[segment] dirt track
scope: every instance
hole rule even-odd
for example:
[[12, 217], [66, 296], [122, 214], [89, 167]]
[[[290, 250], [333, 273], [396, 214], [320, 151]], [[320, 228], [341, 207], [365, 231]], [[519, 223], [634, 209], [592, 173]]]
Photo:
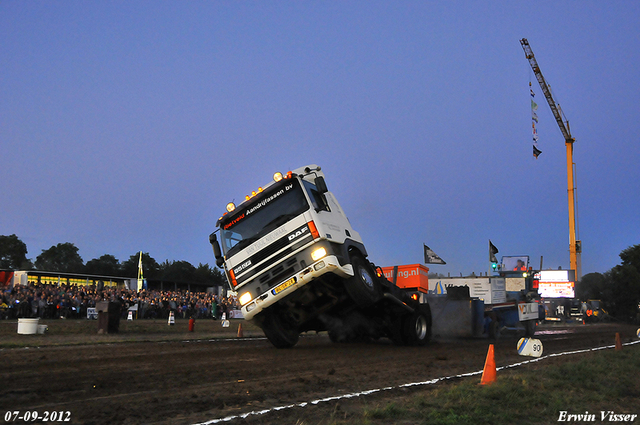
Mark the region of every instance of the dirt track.
[[[124, 343], [93, 345], [16, 348], [0, 350], [2, 360], [0, 402], [2, 416], [8, 410], [71, 411], [71, 423], [102, 424], [130, 423], [187, 424], [365, 390], [393, 386], [482, 369], [489, 341], [485, 339], [457, 340], [440, 340], [421, 348], [395, 346], [385, 340], [364, 344], [332, 344], [326, 335], [303, 336], [295, 349], [276, 350], [265, 339], [257, 338], [196, 341]], [[615, 333], [620, 331], [624, 342], [633, 338], [636, 326], [601, 324], [581, 326], [540, 326], [537, 337], [543, 341], [545, 354], [613, 344]], [[294, 423], [302, 417], [308, 423], [320, 423], [327, 418], [336, 403], [323, 403], [317, 406], [289, 409], [256, 417], [238, 420], [232, 423]], [[504, 335], [495, 345], [497, 366], [522, 361], [514, 349], [519, 335]], [[356, 406], [368, 403], [366, 396], [348, 401]], [[393, 390], [371, 397], [394, 397]]]

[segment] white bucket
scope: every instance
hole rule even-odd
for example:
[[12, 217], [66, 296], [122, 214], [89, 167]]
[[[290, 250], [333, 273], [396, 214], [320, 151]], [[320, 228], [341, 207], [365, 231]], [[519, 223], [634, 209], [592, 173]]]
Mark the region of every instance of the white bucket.
[[17, 334], [36, 334], [38, 331], [39, 322], [39, 318], [19, 318], [18, 323]]
[[37, 333], [40, 334], [46, 334], [44, 333], [48, 330], [48, 326], [46, 325], [38, 325]]

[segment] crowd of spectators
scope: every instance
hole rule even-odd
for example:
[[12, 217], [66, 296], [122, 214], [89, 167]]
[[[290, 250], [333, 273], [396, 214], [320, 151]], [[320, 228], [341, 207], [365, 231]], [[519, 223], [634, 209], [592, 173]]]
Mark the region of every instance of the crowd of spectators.
[[137, 318], [154, 318], [167, 319], [171, 310], [178, 318], [221, 318], [223, 313], [239, 308], [236, 297], [223, 297], [207, 292], [142, 290], [138, 292], [133, 290], [110, 287], [82, 286], [47, 284], [29, 282], [29, 285], [17, 285], [3, 289], [0, 304], [0, 319], [31, 318], [39, 317], [44, 319], [87, 318], [87, 309], [96, 307], [96, 303], [103, 301], [120, 302], [122, 317], [125, 318], [129, 309], [133, 307]]

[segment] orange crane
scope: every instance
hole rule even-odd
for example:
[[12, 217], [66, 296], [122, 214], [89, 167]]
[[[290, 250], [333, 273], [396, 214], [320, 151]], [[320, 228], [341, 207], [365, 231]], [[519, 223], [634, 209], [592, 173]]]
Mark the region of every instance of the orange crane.
[[580, 280], [581, 268], [580, 260], [581, 248], [581, 241], [576, 238], [576, 230], [577, 226], [576, 217], [576, 190], [574, 178], [573, 147], [575, 140], [571, 135], [568, 120], [563, 119], [563, 114], [559, 104], [554, 101], [550, 89], [543, 76], [527, 39], [523, 38], [520, 42], [527, 58], [545, 97], [556, 120], [561, 132], [565, 139], [567, 171], [568, 196], [569, 218], [570, 246], [570, 261], [571, 269], [575, 271], [576, 275], [576, 280]]

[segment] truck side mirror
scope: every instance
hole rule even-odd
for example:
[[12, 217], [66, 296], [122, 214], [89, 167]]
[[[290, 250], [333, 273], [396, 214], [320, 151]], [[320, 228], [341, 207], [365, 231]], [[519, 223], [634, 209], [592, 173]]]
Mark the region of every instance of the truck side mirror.
[[210, 234], [209, 239], [210, 242], [213, 248], [214, 256], [216, 259], [216, 265], [220, 268], [222, 268], [224, 263], [224, 258], [221, 253], [221, 249], [219, 243], [218, 244], [216, 233], [215, 235], [215, 232]]
[[329, 191], [328, 190], [324, 177], [320, 176], [316, 177], [314, 182], [317, 189], [319, 193], [323, 194]]

